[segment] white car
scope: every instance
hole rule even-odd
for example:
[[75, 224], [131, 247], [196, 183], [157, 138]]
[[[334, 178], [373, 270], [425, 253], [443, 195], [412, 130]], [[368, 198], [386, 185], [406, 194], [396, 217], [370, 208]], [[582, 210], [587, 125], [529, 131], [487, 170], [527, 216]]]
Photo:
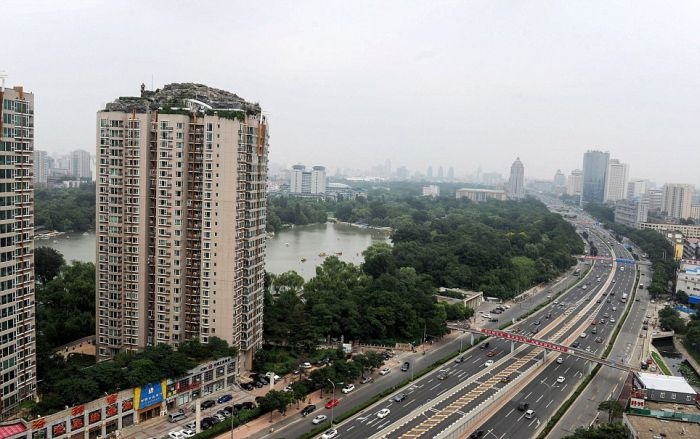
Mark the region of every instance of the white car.
[[308, 362], [304, 362], [300, 367], [306, 369], [308, 369], [312, 367], [311, 363]]
[[610, 318], [609, 321], [611, 323], [615, 323], [615, 319], [614, 318]]
[[276, 381], [278, 381], [282, 378], [281, 377], [273, 372], [267, 372], [265, 375], [268, 379]]
[[383, 418], [389, 415], [390, 414], [390, 410], [386, 408], [384, 408], [377, 413], [377, 417], [379, 418]]
[[168, 437], [172, 439], [185, 439], [185, 437], [181, 430], [179, 431], [172, 431], [168, 433]]
[[385, 367], [381, 369], [379, 373], [381, 375], [385, 375], [389, 373], [390, 373], [391, 370], [387, 367]]
[[323, 434], [321, 437], [321, 439], [330, 439], [335, 437], [338, 435], [338, 431], [335, 429], [330, 429], [323, 433]]
[[181, 431], [184, 437], [187, 438], [191, 438], [195, 436], [196, 434], [194, 430], [192, 429], [186, 429]]
[[489, 360], [485, 362], [484, 367], [489, 367], [494, 364], [494, 360]]
[[327, 418], [327, 416], [322, 414], [320, 414], [313, 418], [312, 423], [312, 424], [316, 425], [321, 423], [325, 421]]
[[355, 388], [354, 384], [349, 384], [347, 385], [341, 389], [341, 392], [345, 394], [349, 393], [355, 389]]
[[557, 379], [557, 383], [563, 383], [565, 381], [565, 377], [563, 376], [559, 376]]
[[558, 364], [562, 364], [563, 362], [563, 357], [559, 356], [561, 357], [558, 357], [556, 361]]

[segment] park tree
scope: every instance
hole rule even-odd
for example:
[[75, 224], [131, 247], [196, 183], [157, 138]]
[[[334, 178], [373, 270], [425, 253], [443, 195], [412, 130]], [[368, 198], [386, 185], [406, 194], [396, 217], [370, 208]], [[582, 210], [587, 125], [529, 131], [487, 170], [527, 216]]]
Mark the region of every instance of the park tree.
[[34, 252], [35, 264], [35, 274], [37, 279], [41, 284], [45, 284], [59, 275], [61, 268], [65, 263], [65, 260], [62, 254], [58, 251], [50, 247], [41, 246], [36, 248]]

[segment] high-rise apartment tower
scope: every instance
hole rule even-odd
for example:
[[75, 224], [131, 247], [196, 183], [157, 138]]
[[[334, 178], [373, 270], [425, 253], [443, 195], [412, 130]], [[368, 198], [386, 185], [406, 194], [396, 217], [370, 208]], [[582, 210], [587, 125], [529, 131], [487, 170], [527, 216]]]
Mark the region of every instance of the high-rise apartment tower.
[[662, 212], [666, 212], [666, 215], [673, 218], [682, 219], [686, 219], [691, 217], [691, 208], [694, 191], [694, 186], [687, 184], [665, 184], [663, 187]]
[[609, 161], [604, 194], [604, 202], [612, 202], [625, 199], [627, 198], [627, 191], [629, 167], [625, 164], [616, 159], [612, 159]]
[[32, 93], [25, 92], [22, 87], [4, 88], [4, 82], [0, 88], [1, 115], [0, 120], [0, 294], [1, 298], [0, 329], [0, 359], [2, 366], [2, 376], [0, 380], [0, 419], [5, 419], [18, 410], [21, 402], [34, 399], [36, 395], [35, 306], [34, 264], [33, 158], [34, 136], [34, 97]]
[[175, 344], [194, 338], [207, 343], [211, 337], [218, 337], [239, 348], [245, 368], [251, 368], [253, 354], [262, 344], [263, 305], [268, 145], [268, 124], [258, 104], [249, 103], [232, 93], [198, 84], [168, 84], [161, 90], [147, 91], [142, 84], [140, 97], [119, 98], [97, 113], [97, 350], [98, 360], [106, 360], [120, 352], [137, 350], [160, 343]]

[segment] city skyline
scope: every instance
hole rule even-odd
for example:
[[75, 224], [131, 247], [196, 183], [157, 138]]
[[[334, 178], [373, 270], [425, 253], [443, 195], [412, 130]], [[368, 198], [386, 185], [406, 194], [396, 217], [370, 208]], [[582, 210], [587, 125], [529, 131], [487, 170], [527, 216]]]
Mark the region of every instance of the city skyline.
[[[2, 12], [14, 18], [3, 25], [8, 34], [23, 34], [23, 44], [6, 47], [7, 63], [0, 66], [8, 75], [7, 86], [20, 84], [38, 93], [36, 147], [54, 154], [92, 146], [94, 111], [115, 96], [137, 94], [142, 82], [151, 90], [173, 82], [195, 81], [261, 100], [275, 121], [270, 161], [287, 164], [319, 162], [331, 169], [338, 167], [367, 168], [366, 164], [390, 159], [394, 167], [425, 171], [425, 163], [454, 167], [456, 175], [474, 172], [478, 167], [506, 175], [513, 156], [528, 164], [529, 178], [550, 178], [558, 168], [566, 174], [581, 167], [580, 155], [588, 149], [604, 150], [630, 165], [630, 176], [660, 182], [700, 183], [692, 169], [658, 165], [674, 150], [690, 163], [700, 160], [700, 133], [694, 130], [700, 67], [694, 19], [700, 6], [692, 2], [675, 2], [670, 5], [637, 4], [634, 8], [608, 3], [551, 3], [544, 7], [537, 4], [388, 2], [343, 4], [311, 1], [270, 7], [250, 3], [210, 2], [193, 15], [180, 4], [124, 1], [121, 8], [106, 2], [8, 2]], [[114, 55], [148, 40], [149, 49]], [[304, 119], [312, 113], [316, 123], [310, 128]], [[73, 118], [61, 117], [69, 106]], [[177, 54], [187, 52], [189, 63]], [[165, 19], [169, 26], [155, 25]]]

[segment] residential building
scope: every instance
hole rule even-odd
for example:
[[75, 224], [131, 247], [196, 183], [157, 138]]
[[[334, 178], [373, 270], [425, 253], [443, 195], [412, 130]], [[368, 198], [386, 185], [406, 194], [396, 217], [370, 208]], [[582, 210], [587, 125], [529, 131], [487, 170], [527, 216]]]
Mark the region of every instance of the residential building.
[[83, 180], [92, 181], [92, 170], [91, 157], [89, 151], [77, 150], [70, 153], [69, 169], [72, 176], [79, 180]]
[[523, 199], [525, 195], [524, 184], [524, 167], [518, 156], [515, 162], [511, 165], [510, 176], [507, 187], [508, 193], [509, 198], [518, 200]]
[[615, 203], [614, 218], [615, 223], [623, 224], [624, 225], [635, 228], [639, 228], [640, 223], [646, 222], [648, 214], [648, 205], [644, 202], [640, 200], [620, 200]]
[[628, 183], [627, 190], [627, 198], [630, 199], [640, 198], [646, 193], [647, 189], [650, 189], [648, 180], [640, 179], [633, 179]]
[[35, 150], [33, 154], [33, 182], [36, 187], [44, 187], [48, 184], [49, 169], [49, 165], [48, 156], [46, 151]]
[[456, 190], [456, 198], [466, 198], [474, 202], [481, 202], [493, 199], [494, 200], [504, 201], [508, 199], [507, 195], [505, 191], [500, 189], [491, 189], [469, 188], [465, 188]]
[[695, 220], [699, 220], [700, 218], [700, 204], [694, 204], [692, 205], [691, 206], [691, 218]]
[[683, 241], [683, 252], [682, 259], [700, 259], [700, 239], [694, 238], [683, 238], [682, 243]]
[[566, 189], [566, 185], [567, 181], [566, 177], [561, 170], [557, 170], [557, 171], [554, 176], [553, 181], [553, 185], [555, 190], [561, 193], [565, 191]]
[[567, 180], [567, 184], [566, 188], [568, 196], [581, 196], [583, 187], [583, 172], [578, 169], [572, 171]]
[[18, 411], [21, 403], [34, 400], [36, 396], [36, 352], [34, 262], [34, 206], [33, 177], [34, 120], [34, 95], [21, 87], [5, 88], [4, 78], [0, 87], [0, 161], [2, 168], [0, 175], [0, 290], [2, 309], [0, 316], [0, 328], [2, 332], [0, 339], [0, 361], [2, 365], [2, 378], [0, 382], [0, 419], [6, 419]]
[[[700, 303], [700, 260], [690, 258], [692, 259], [682, 259], [679, 270], [678, 269], [676, 280], [675, 292], [684, 291], [689, 297], [689, 303], [694, 304]], [[697, 241], [693, 240], [695, 244], [694, 250], [697, 251]], [[684, 242], [684, 254], [685, 252], [685, 246], [687, 239]]]
[[314, 166], [311, 170], [307, 170], [305, 165], [293, 165], [290, 175], [290, 195], [306, 197], [322, 197], [326, 195], [327, 185], [325, 167], [321, 166]]
[[436, 185], [428, 185], [422, 187], [422, 195], [425, 196], [438, 197], [440, 194], [440, 187]]
[[628, 165], [623, 163], [616, 159], [611, 159], [608, 166], [604, 195], [604, 202], [613, 202], [627, 198]]
[[661, 211], [666, 213], [668, 217], [680, 219], [686, 219], [691, 217], [691, 208], [694, 190], [693, 186], [688, 184], [670, 184], [668, 183], [663, 186], [663, 198]]
[[448, 168], [447, 175], [448, 180], [453, 180], [454, 178], [454, 168], [451, 166]]
[[651, 189], [647, 188], [646, 192], [643, 196], [649, 207], [649, 212], [661, 212], [663, 205], [663, 190], [659, 189]]
[[194, 338], [207, 343], [211, 337], [217, 337], [238, 348], [243, 367], [250, 369], [254, 352], [262, 346], [263, 300], [267, 195], [268, 123], [258, 104], [249, 103], [232, 93], [198, 84], [168, 84], [162, 89], [148, 92], [142, 84], [140, 97], [119, 98], [97, 113], [97, 158], [98, 166], [96, 220], [97, 244], [97, 359], [102, 362], [124, 351], [137, 351], [157, 343], [177, 344]]
[[583, 171], [582, 202], [589, 202], [602, 203], [604, 200], [606, 181], [609, 163], [609, 152], [596, 151], [590, 150], [584, 153], [583, 162]]

